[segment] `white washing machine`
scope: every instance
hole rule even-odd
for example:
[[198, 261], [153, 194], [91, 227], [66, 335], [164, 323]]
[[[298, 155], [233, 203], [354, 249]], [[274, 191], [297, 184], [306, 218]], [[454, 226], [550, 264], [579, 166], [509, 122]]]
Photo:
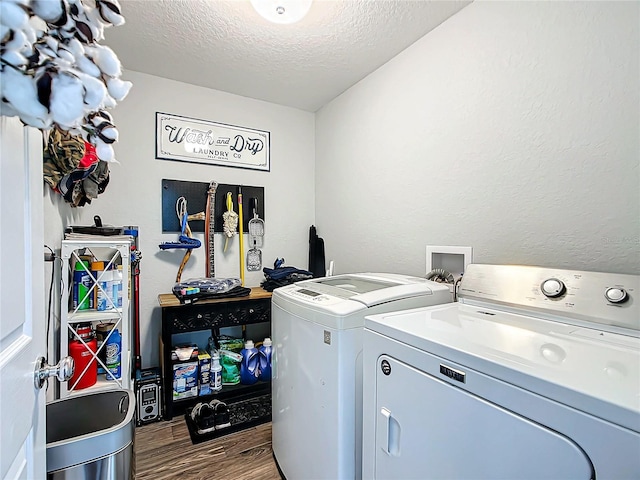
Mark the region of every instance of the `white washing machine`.
[[362, 273], [321, 278], [300, 282], [274, 290], [272, 298], [272, 334], [274, 342], [272, 353], [272, 442], [274, 455], [282, 473], [288, 480], [319, 479], [335, 480], [361, 478], [362, 342], [365, 315], [451, 302], [452, 296], [447, 286], [420, 278], [389, 274]]
[[636, 276], [516, 266], [469, 265], [461, 283], [457, 304], [366, 317], [365, 323], [363, 365], [364, 411], [363, 440], [363, 477], [369, 479], [598, 479], [640, 479], [640, 277]]

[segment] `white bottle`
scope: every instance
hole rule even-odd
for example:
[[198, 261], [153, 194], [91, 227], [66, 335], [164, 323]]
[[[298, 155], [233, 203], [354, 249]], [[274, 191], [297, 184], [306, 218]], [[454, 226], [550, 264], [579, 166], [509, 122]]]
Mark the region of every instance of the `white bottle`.
[[113, 271], [112, 295], [114, 304], [116, 308], [122, 308], [122, 290], [123, 278], [122, 265], [118, 265]]
[[210, 382], [211, 390], [214, 392], [220, 391], [222, 388], [222, 379], [221, 375], [222, 369], [220, 362], [220, 358], [219, 353], [216, 351], [212, 353], [211, 359]]
[[97, 282], [96, 287], [96, 303], [95, 301], [96, 310], [103, 311], [113, 308], [111, 300], [112, 279], [113, 277], [111, 269], [105, 270], [104, 262], [99, 261], [92, 264], [92, 270]]

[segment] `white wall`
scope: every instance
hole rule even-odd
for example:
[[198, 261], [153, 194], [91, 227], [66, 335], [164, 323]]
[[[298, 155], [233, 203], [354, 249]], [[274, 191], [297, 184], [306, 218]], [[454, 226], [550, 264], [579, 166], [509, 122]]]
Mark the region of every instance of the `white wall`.
[[[313, 114], [133, 72], [123, 75], [135, 84], [130, 94], [113, 113], [121, 135], [115, 151], [121, 163], [113, 166], [108, 190], [89, 206], [73, 210], [47, 189], [45, 196], [45, 243], [58, 250], [65, 225], [91, 225], [96, 214], [108, 225], [138, 224], [142, 248], [141, 301], [143, 366], [156, 365], [160, 315], [156, 295], [171, 291], [182, 252], [160, 252], [157, 244], [177, 237], [161, 233], [161, 178], [265, 186], [266, 232], [263, 259], [266, 265], [283, 256], [289, 265], [307, 267], [309, 225], [315, 223], [326, 243], [327, 259], [335, 259], [337, 272], [377, 270], [424, 275], [425, 245], [472, 245], [477, 263], [517, 263], [640, 274], [639, 81], [639, 3], [553, 2], [475, 2], [317, 113]], [[271, 131], [272, 170], [268, 173], [154, 159], [155, 111], [165, 112]], [[216, 253], [217, 276], [238, 276], [237, 239], [227, 255]], [[182, 278], [204, 275], [204, 254], [196, 250]], [[247, 274], [247, 285], [259, 285], [263, 273]], [[216, 236], [216, 252], [221, 252], [222, 235]]]
[[[114, 147], [120, 164], [111, 166], [110, 182], [105, 192], [88, 206], [72, 209], [48, 189], [45, 196], [46, 243], [54, 249], [59, 249], [64, 227], [71, 225], [93, 225], [93, 215], [100, 215], [105, 225], [139, 225], [141, 252], [141, 345], [144, 367], [158, 364], [158, 338], [161, 326], [161, 315], [156, 295], [171, 292], [184, 250], [161, 251], [158, 247], [161, 242], [177, 240], [178, 233], [162, 234], [161, 183], [163, 179], [263, 186], [265, 190], [265, 232], [263, 252], [263, 265], [271, 268], [276, 257], [284, 257], [287, 265], [308, 268], [308, 230], [314, 219], [314, 116], [310, 113], [134, 72], [125, 72], [123, 78], [132, 81], [134, 85], [128, 97], [112, 112], [120, 134], [119, 142]], [[271, 168], [269, 172], [160, 160], [155, 159], [155, 115], [156, 111], [270, 131]], [[223, 253], [224, 234], [216, 234], [216, 277], [239, 277], [239, 253], [237, 236], [232, 239], [227, 252]], [[194, 250], [181, 279], [205, 276], [205, 258], [203, 248]], [[258, 286], [265, 275], [260, 271], [245, 273], [245, 286]], [[250, 247], [245, 237], [245, 252]], [[203, 233], [194, 234], [203, 241]]]
[[316, 224], [326, 246], [327, 258], [336, 260], [336, 271], [388, 271], [425, 275], [425, 245], [472, 245], [476, 263], [513, 263], [638, 274], [640, 270], [640, 131], [639, 88], [640, 4], [636, 2], [474, 2], [318, 112], [316, 116]]

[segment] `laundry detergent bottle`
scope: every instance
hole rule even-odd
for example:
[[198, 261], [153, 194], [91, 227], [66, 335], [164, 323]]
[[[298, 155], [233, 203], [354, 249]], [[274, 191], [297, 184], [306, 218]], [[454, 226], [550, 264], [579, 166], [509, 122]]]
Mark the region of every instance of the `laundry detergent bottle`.
[[259, 351], [256, 349], [252, 340], [247, 340], [244, 347], [241, 351], [242, 359], [240, 371], [240, 380], [242, 384], [250, 385], [257, 382], [259, 375]]
[[271, 381], [271, 367], [272, 345], [272, 340], [268, 337], [263, 340], [263, 342], [259, 350], [259, 380], [264, 381]]
[[117, 328], [114, 328], [113, 331], [106, 342], [106, 364], [108, 372], [106, 376], [106, 380], [116, 380], [121, 378], [121, 354], [122, 338]]

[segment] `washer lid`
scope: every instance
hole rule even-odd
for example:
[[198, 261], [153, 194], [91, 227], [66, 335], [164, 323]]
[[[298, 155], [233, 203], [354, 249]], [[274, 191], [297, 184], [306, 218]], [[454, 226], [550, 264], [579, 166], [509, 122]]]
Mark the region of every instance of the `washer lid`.
[[471, 305], [450, 304], [400, 312], [367, 316], [365, 320], [366, 328], [425, 351], [430, 352], [528, 390], [625, 427], [640, 432], [640, 339], [633, 337], [560, 323]]
[[358, 273], [302, 281], [275, 289], [272, 298], [273, 304], [306, 320], [335, 329], [364, 328], [364, 316], [367, 311], [378, 313], [400, 310], [450, 302], [452, 298], [448, 286], [421, 278], [392, 274]]
[[432, 295], [434, 291], [448, 290], [448, 286], [429, 281], [424, 278], [384, 273], [355, 273], [319, 278], [296, 283], [296, 285], [315, 292], [358, 302], [368, 307], [407, 298], [426, 295]]

